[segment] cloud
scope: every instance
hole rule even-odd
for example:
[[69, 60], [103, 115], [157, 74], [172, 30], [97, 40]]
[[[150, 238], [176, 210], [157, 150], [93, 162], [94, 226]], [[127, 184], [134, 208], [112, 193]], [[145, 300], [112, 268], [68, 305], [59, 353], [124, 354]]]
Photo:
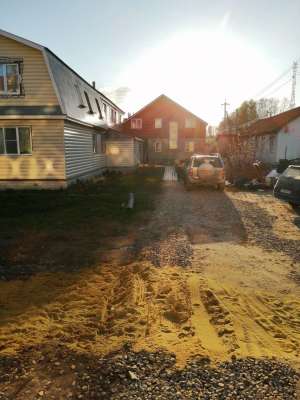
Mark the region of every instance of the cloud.
[[122, 107], [122, 105], [126, 102], [126, 98], [127, 98], [131, 91], [131, 89], [129, 87], [125, 86], [120, 86], [122, 87], [103, 89], [101, 90], [104, 95], [106, 96], [119, 106]]

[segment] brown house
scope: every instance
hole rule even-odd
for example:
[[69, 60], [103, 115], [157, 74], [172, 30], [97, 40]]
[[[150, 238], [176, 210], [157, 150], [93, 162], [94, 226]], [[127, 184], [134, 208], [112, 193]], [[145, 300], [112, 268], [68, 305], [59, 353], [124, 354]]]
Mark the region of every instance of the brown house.
[[121, 128], [124, 133], [144, 139], [144, 161], [151, 163], [165, 163], [185, 159], [193, 153], [203, 152], [205, 148], [205, 139], [207, 123], [166, 96], [162, 95], [128, 118], [122, 125]]

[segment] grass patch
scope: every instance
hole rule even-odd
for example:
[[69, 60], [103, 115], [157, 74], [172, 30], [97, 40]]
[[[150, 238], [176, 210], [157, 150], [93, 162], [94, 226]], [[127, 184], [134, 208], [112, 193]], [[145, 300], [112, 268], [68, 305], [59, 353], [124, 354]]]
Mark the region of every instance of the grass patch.
[[[162, 172], [161, 168], [140, 168], [134, 173], [126, 175], [113, 174], [97, 182], [91, 182], [79, 183], [65, 190], [57, 191], [7, 191], [0, 193], [1, 206], [0, 211], [0, 265], [57, 265], [79, 267], [93, 264], [98, 260], [94, 253], [102, 248], [104, 239], [126, 235], [131, 226], [144, 218], [145, 212], [153, 209], [155, 195], [160, 191]], [[120, 205], [127, 202], [129, 192], [134, 192], [136, 201], [134, 210], [128, 210]]]

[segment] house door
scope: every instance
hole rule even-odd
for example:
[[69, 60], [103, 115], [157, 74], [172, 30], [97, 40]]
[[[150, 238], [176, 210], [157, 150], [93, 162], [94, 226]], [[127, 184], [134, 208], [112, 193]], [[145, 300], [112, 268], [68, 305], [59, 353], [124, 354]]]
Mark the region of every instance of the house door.
[[175, 121], [170, 121], [169, 124], [169, 149], [177, 149], [178, 147], [178, 123]]

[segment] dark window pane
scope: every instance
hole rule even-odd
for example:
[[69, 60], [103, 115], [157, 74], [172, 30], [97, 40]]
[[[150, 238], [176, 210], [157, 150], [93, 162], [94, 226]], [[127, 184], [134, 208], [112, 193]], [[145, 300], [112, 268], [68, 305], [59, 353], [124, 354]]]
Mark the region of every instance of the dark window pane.
[[96, 147], [96, 151], [97, 153], [101, 153], [102, 146], [101, 145], [102, 140], [100, 139], [102, 139], [100, 134], [97, 134], [96, 137], [97, 137], [96, 141], [97, 141]]
[[4, 139], [3, 130], [4, 129], [0, 128], [0, 154], [3, 154], [4, 152]]
[[97, 149], [97, 141], [96, 134], [93, 134], [92, 137], [93, 142], [92, 143], [93, 149], [93, 153], [96, 153]]
[[4, 92], [4, 65], [2, 64], [0, 64], [0, 93], [3, 92]]
[[22, 127], [24, 128], [19, 128], [19, 142], [20, 154], [31, 154], [32, 151], [31, 146], [30, 133], [30, 129], [26, 127]]
[[17, 140], [16, 135], [16, 128], [5, 128], [5, 134], [6, 140], [11, 140], [15, 141]]
[[7, 89], [8, 93], [14, 93], [18, 92], [18, 68], [17, 64], [7, 64], [6, 69], [7, 67]]
[[5, 128], [5, 139], [6, 153], [9, 154], [17, 154], [18, 152], [17, 141], [16, 132], [16, 128]]
[[15, 141], [6, 141], [6, 153], [9, 154], [16, 154], [18, 153], [17, 146], [17, 142]]

